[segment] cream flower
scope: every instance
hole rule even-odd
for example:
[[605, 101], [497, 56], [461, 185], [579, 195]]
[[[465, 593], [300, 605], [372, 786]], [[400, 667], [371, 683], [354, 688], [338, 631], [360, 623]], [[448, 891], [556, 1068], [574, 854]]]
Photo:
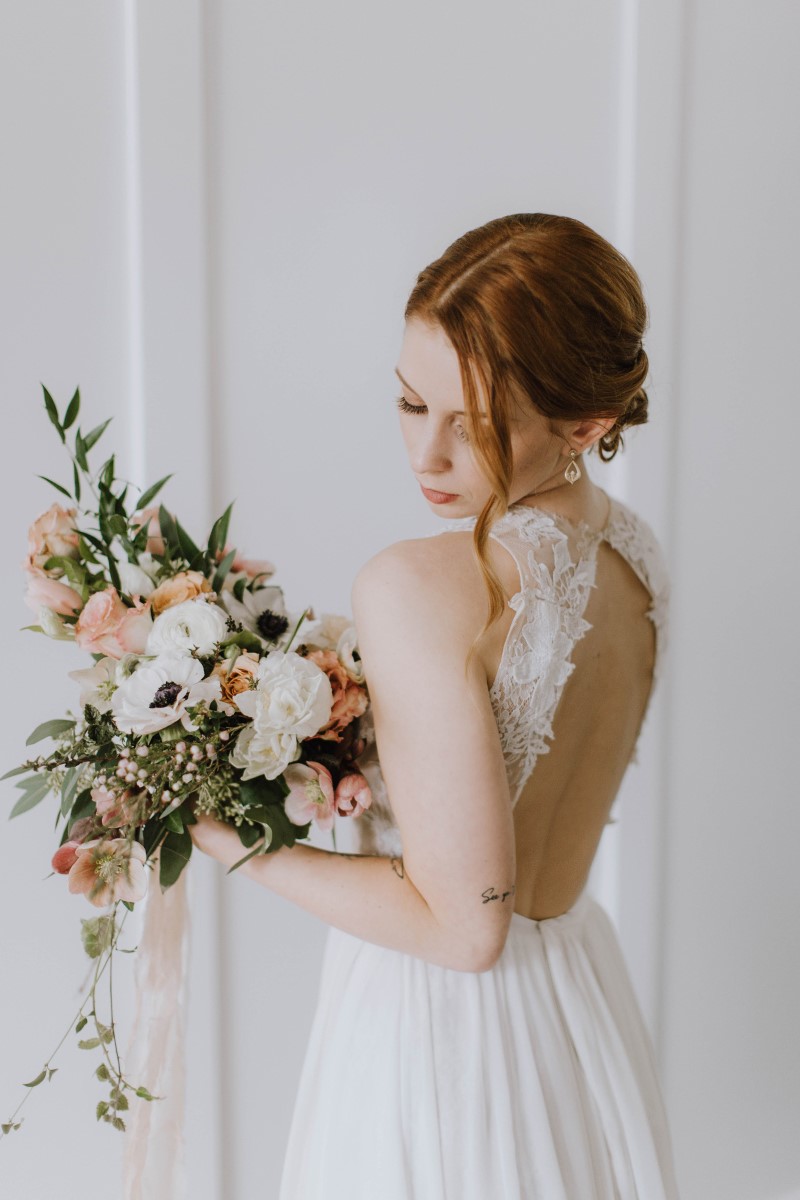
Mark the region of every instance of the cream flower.
[[292, 651], [273, 650], [260, 660], [256, 674], [256, 688], [239, 694], [237, 701], [240, 711], [252, 718], [257, 736], [267, 738], [276, 733], [289, 733], [299, 739], [316, 734], [330, 718], [333, 702], [332, 688], [326, 673], [314, 663]]
[[252, 724], [243, 728], [237, 738], [229, 757], [231, 764], [242, 772], [242, 779], [247, 780], [262, 775], [268, 779], [274, 779], [281, 775], [289, 764], [299, 756], [299, 741], [292, 733], [279, 732], [269, 735], [260, 737]]
[[155, 618], [146, 643], [146, 654], [151, 655], [177, 653], [188, 656], [194, 651], [201, 655], [211, 654], [228, 633], [226, 614], [217, 604], [200, 596], [168, 607]]
[[223, 590], [220, 596], [220, 602], [228, 613], [246, 629], [262, 638], [267, 643], [274, 642], [288, 629], [289, 621], [285, 607], [282, 589], [278, 586], [268, 584], [253, 591], [245, 588], [242, 601], [238, 601], [231, 590]]
[[81, 685], [79, 701], [81, 708], [89, 704], [102, 714], [111, 710], [111, 699], [122, 677], [118, 673], [118, 660], [110, 657], [103, 657], [93, 667], [69, 671], [68, 676]]

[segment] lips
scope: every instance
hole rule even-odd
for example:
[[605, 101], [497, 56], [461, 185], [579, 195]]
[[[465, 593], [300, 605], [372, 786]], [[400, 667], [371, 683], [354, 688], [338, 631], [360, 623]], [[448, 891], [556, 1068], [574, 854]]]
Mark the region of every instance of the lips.
[[458, 498], [458, 494], [454, 494], [426, 488], [420, 484], [421, 489], [426, 498], [433, 503], [440, 504], [446, 503], [454, 500]]

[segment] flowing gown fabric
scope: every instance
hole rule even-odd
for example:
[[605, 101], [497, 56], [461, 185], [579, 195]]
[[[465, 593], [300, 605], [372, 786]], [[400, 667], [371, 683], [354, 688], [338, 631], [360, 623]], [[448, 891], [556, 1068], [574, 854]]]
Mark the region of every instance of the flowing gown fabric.
[[[671, 1141], [652, 1047], [613, 925], [603, 908], [585, 890], [570, 911], [538, 922], [514, 912], [503, 953], [491, 970], [460, 972], [369, 942], [331, 926], [325, 948], [318, 998], [294, 1109], [278, 1200], [677, 1200]], [[517, 560], [522, 588], [509, 602], [516, 611], [492, 693], [514, 804], [539, 754], [547, 752], [553, 714], [568, 674], [573, 643], [590, 627], [581, 615], [594, 580], [595, 549], [603, 537], [626, 558], [651, 594], [650, 616], [657, 628], [656, 676], [665, 646], [668, 582], [660, 549], [649, 526], [623, 503], [612, 498], [608, 523], [602, 532], [570, 524], [539, 509], [516, 505], [491, 529]], [[352, 825], [363, 853], [401, 854], [402, 845], [376, 761], [364, 768], [373, 790], [373, 807]], [[442, 531], [471, 528], [474, 518], [445, 522]]]

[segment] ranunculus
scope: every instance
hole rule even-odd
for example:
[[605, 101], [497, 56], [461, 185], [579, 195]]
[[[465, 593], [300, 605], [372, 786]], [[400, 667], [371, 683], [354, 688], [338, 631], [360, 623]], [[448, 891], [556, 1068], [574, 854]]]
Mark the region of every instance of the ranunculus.
[[100, 714], [108, 712], [111, 707], [111, 698], [118, 685], [117, 667], [118, 661], [112, 657], [104, 657], [96, 662], [93, 667], [74, 670], [67, 674], [81, 686], [79, 701], [81, 708], [91, 704]]
[[341, 741], [342, 732], [354, 718], [363, 714], [369, 705], [365, 690], [350, 678], [336, 651], [332, 650], [313, 650], [307, 655], [307, 659], [317, 664], [328, 676], [332, 690], [332, 706], [329, 722], [313, 736], [334, 741]]
[[128, 612], [115, 587], [110, 586], [91, 595], [81, 612], [76, 625], [76, 642], [85, 650], [118, 658], [125, 652], [119, 641], [117, 634]]
[[242, 601], [237, 600], [232, 591], [223, 590], [220, 596], [220, 602], [233, 619], [241, 623], [245, 629], [256, 634], [266, 642], [274, 642], [288, 629], [289, 623], [284, 602], [283, 591], [279, 586], [269, 585], [252, 591], [246, 588], [243, 593]]
[[86, 895], [88, 900], [97, 907], [104, 907], [118, 900], [137, 901], [143, 898], [147, 891], [146, 854], [143, 846], [137, 842], [130, 842], [124, 838], [97, 838], [82, 844], [76, 848], [76, 860], [69, 872], [68, 886], [71, 893]]
[[24, 565], [30, 568], [43, 568], [46, 561], [53, 556], [67, 557], [76, 559], [80, 557], [78, 535], [74, 527], [74, 521], [77, 514], [76, 508], [64, 509], [59, 503], [53, 503], [50, 508], [38, 516], [28, 529], [28, 556]]
[[313, 761], [304, 764], [296, 763], [289, 766], [285, 773], [285, 780], [289, 788], [289, 792], [284, 801], [286, 815], [293, 824], [303, 825], [313, 820], [321, 830], [330, 830], [334, 822], [334, 791], [331, 773], [323, 764]]
[[163, 582], [151, 593], [150, 600], [153, 613], [157, 616], [169, 608], [190, 600], [204, 593], [212, 593], [211, 584], [201, 572], [190, 570], [186, 570]]
[[52, 857], [51, 864], [53, 870], [60, 874], [68, 874], [77, 859], [77, 850], [81, 843], [73, 840], [69, 840], [57, 849]]
[[191, 721], [188, 709], [202, 702], [209, 702], [220, 699], [220, 683], [216, 677], [203, 678], [203, 666], [191, 656], [174, 653], [160, 656], [151, 661], [143, 660], [135, 671], [120, 683], [111, 699], [111, 711], [116, 725], [121, 731], [140, 735], [155, 732], [178, 721], [191, 733], [198, 727]]
[[273, 650], [260, 660], [256, 675], [257, 685], [254, 690], [240, 693], [237, 703], [241, 712], [252, 718], [257, 736], [266, 737], [279, 732], [287, 732], [299, 739], [315, 734], [329, 719], [333, 702], [331, 685], [327, 675], [317, 664], [292, 651]]
[[259, 656], [252, 652], [244, 652], [231, 662], [230, 660], [217, 663], [213, 669], [212, 674], [218, 677], [220, 682], [222, 699], [230, 705], [236, 705], [235, 697], [244, 691], [250, 690], [255, 684], [259, 660]]
[[357, 817], [371, 805], [372, 799], [371, 790], [364, 775], [359, 772], [353, 772], [342, 777], [336, 787], [335, 794], [335, 808], [338, 815]]
[[343, 630], [336, 645], [336, 652], [350, 679], [357, 684], [363, 684], [365, 679], [362, 663], [357, 651], [357, 636], [355, 626], [351, 624]]
[[73, 588], [46, 574], [39, 568], [25, 568], [26, 583], [25, 604], [38, 615], [40, 608], [44, 606], [60, 615], [72, 615], [82, 609], [83, 601], [79, 593]]
[[270, 780], [278, 777], [292, 761], [299, 757], [299, 741], [293, 734], [288, 732], [278, 732], [258, 736], [253, 724], [244, 727], [238, 735], [229, 757], [230, 764], [242, 771], [242, 779], [248, 780], [261, 775]]
[[194, 651], [201, 655], [210, 655], [228, 634], [227, 619], [224, 611], [211, 600], [200, 596], [172, 606], [157, 615], [147, 639], [146, 651], [149, 656], [167, 653], [177, 653], [189, 656]]
[[148, 527], [148, 537], [145, 551], [149, 554], [163, 556], [165, 551], [165, 543], [161, 533], [159, 518], [159, 505], [152, 505], [134, 514], [130, 521], [135, 534], [147, 521]]

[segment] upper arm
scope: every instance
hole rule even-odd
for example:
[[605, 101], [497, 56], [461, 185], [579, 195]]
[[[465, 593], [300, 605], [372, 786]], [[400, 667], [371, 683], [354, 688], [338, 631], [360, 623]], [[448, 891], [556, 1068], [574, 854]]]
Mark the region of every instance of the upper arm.
[[351, 600], [361, 656], [372, 706], [377, 748], [388, 795], [401, 834], [405, 871], [452, 942], [454, 962], [471, 971], [490, 967], [502, 950], [512, 915], [515, 872], [514, 828], [505, 767], [485, 675], [476, 657], [467, 676], [463, 668], [473, 632], [453, 601], [454, 583], [432, 567], [431, 553], [412, 542], [400, 542], [379, 553], [361, 568], [354, 583]]

